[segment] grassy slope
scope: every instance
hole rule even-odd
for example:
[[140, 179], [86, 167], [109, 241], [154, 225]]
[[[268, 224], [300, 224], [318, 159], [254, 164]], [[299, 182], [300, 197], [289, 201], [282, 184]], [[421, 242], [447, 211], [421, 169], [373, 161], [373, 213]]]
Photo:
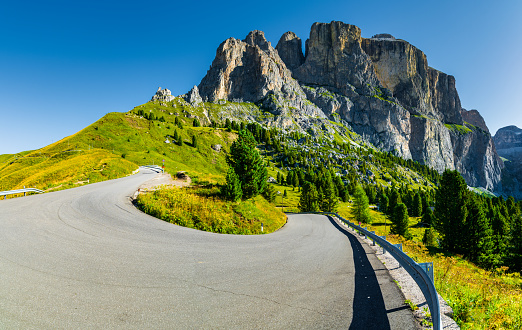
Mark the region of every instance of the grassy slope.
[[[370, 210], [373, 220], [372, 225], [365, 226], [370, 230], [381, 236], [386, 235], [389, 242], [396, 243], [402, 243], [404, 251], [417, 262], [433, 262], [434, 266], [435, 284], [438, 291], [446, 300], [453, 309], [455, 319], [462, 329], [522, 329], [522, 278], [517, 274], [504, 275], [502, 271], [490, 272], [484, 270], [457, 255], [451, 255], [445, 254], [437, 248], [427, 247], [421, 242], [425, 229], [418, 226], [420, 218], [410, 218], [410, 231], [413, 235], [413, 240], [406, 240], [399, 236], [390, 234], [390, 222], [381, 212]], [[352, 219], [349, 203], [342, 203], [338, 213], [348, 219]]]
[[[150, 121], [128, 113], [109, 113], [98, 121], [79, 132], [38, 150], [11, 155], [0, 155], [0, 190], [9, 190], [29, 186], [44, 189], [71, 187], [87, 181], [94, 182], [123, 176], [132, 173], [139, 165], [150, 164], [160, 164], [165, 160], [166, 169], [172, 173], [181, 170], [187, 171], [195, 177], [212, 182], [223, 182], [226, 166], [224, 152], [216, 152], [209, 147], [213, 144], [221, 144], [226, 151], [236, 135], [219, 129], [213, 130], [209, 128], [186, 126], [182, 129], [177, 128], [178, 133], [183, 137], [184, 144], [180, 146], [163, 142], [174, 132], [173, 116], [166, 116], [166, 122]], [[191, 147], [192, 135], [197, 135], [199, 144], [198, 149]], [[188, 125], [192, 125], [192, 119], [180, 117], [181, 121]]]

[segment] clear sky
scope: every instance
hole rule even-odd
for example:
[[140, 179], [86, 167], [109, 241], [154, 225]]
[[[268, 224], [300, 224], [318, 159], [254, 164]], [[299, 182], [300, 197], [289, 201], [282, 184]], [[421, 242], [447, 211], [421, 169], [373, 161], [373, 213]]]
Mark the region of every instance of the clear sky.
[[221, 42], [230, 37], [242, 39], [253, 29], [262, 30], [275, 47], [283, 32], [292, 31], [306, 41], [312, 23], [336, 20], [360, 26], [364, 38], [379, 33], [389, 33], [414, 45], [427, 55], [429, 66], [455, 76], [463, 108], [480, 110], [493, 135], [498, 128], [510, 125], [522, 126], [521, 98], [522, 54], [522, 2], [518, 0], [495, 1], [388, 1], [332, 1], [200, 1], [53, 1], [30, 1], [1, 1], [0, 6], [0, 146], [0, 154], [40, 148], [82, 129], [109, 112], [129, 110], [148, 101], [159, 87], [170, 89], [174, 95], [183, 94], [202, 79], [209, 67]]

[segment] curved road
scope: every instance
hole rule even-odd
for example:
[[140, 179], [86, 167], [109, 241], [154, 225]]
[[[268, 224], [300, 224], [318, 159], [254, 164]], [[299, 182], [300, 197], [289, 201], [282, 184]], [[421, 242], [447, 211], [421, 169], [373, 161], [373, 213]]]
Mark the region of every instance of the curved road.
[[132, 206], [129, 198], [140, 184], [157, 174], [147, 169], [133, 176], [52, 193], [0, 201], [0, 328], [40, 329], [81, 328], [147, 328], [162, 329], [211, 328], [297, 328], [414, 329], [415, 323], [411, 313], [404, 305], [404, 298], [382, 265], [366, 246], [327, 217], [318, 215], [290, 215], [288, 223], [274, 234], [254, 236], [238, 236], [207, 233], [173, 225], [143, 214]]

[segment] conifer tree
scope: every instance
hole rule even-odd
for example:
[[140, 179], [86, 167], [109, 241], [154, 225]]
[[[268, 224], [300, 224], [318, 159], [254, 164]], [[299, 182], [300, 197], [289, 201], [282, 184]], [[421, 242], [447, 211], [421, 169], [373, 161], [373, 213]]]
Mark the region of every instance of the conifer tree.
[[515, 271], [522, 272], [522, 217], [518, 214], [516, 212], [512, 221], [511, 231], [510, 254], [509, 260], [510, 264], [510, 268]]
[[196, 135], [193, 135], [192, 138], [192, 146], [195, 148], [199, 147], [198, 146], [198, 140]]
[[353, 200], [352, 212], [357, 222], [366, 223], [371, 223], [371, 216], [369, 210], [369, 203], [368, 198], [365, 193], [363, 189], [360, 185], [356, 185], [355, 192], [353, 196]]
[[230, 154], [227, 160], [229, 166], [233, 167], [241, 183], [244, 198], [248, 199], [262, 193], [266, 187], [268, 174], [267, 170], [261, 157], [255, 147], [256, 143], [250, 131], [246, 130], [243, 130], [238, 133], [238, 138], [235, 140], [230, 149]]
[[178, 135], [177, 144], [177, 145], [182, 146], [183, 144], [182, 136], [180, 135]]
[[408, 239], [409, 233], [409, 221], [407, 208], [404, 203], [399, 203], [393, 208], [393, 212], [391, 218], [392, 225], [391, 228], [391, 233], [400, 235]]
[[299, 209], [303, 212], [316, 212], [319, 210], [318, 201], [318, 193], [315, 187], [311, 182], [305, 181], [302, 187], [300, 199], [299, 204]]
[[396, 187], [392, 187], [391, 190], [391, 192], [389, 196], [389, 202], [387, 210], [389, 212], [387, 213], [390, 217], [394, 211], [395, 206], [402, 202], [401, 199], [399, 191]]
[[381, 196], [379, 203], [380, 203], [379, 208], [379, 209], [382, 213], [386, 214], [388, 209], [389, 200], [386, 194], [384, 192]]
[[462, 234], [464, 230], [467, 216], [467, 198], [468, 192], [467, 185], [463, 178], [457, 170], [446, 170], [443, 175], [440, 181], [439, 187], [436, 192], [435, 205], [435, 210], [434, 214], [436, 219], [435, 226], [441, 237], [441, 243], [443, 247], [453, 252], [459, 253], [463, 253], [462, 244]]
[[231, 201], [235, 201], [239, 200], [242, 196], [242, 191], [240, 182], [238, 177], [233, 168], [229, 167], [226, 178], [226, 184], [222, 188], [221, 192], [224, 198]]
[[418, 191], [414, 194], [412, 205], [412, 214], [410, 214], [414, 217], [420, 217], [422, 214], [422, 203], [420, 195]]
[[435, 247], [437, 246], [436, 238], [435, 236], [435, 232], [433, 228], [426, 228], [424, 232], [423, 238], [422, 241], [426, 246]]
[[337, 204], [338, 203], [337, 196], [334, 184], [330, 175], [328, 171], [325, 171], [325, 175], [323, 177], [323, 200], [322, 204], [321, 209], [326, 212], [336, 212]]
[[201, 125], [199, 120], [196, 116], [196, 118], [194, 118], [193, 123], [193, 127], [200, 127]]
[[488, 220], [485, 216], [482, 205], [478, 199], [474, 194], [469, 194], [467, 207], [468, 213], [465, 225], [465, 230], [462, 234], [463, 246], [466, 257], [472, 261], [477, 262], [481, 265], [487, 267], [491, 266], [491, 258], [493, 251], [492, 231]]
[[424, 212], [423, 216], [422, 217], [422, 222], [426, 224], [431, 227], [433, 226], [433, 219], [434, 217], [432, 209], [428, 207]]

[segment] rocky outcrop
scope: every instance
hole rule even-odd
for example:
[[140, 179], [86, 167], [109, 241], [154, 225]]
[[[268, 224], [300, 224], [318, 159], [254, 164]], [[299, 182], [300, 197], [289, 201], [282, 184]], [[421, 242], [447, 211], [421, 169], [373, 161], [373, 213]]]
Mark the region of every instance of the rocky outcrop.
[[293, 70], [293, 76], [300, 82], [309, 85], [316, 85], [332, 87], [347, 95], [352, 90], [356, 88], [359, 94], [371, 94], [371, 86], [377, 85], [378, 81], [371, 60], [361, 47], [361, 30], [356, 26], [334, 21], [328, 24], [324, 23], [314, 23], [311, 28], [310, 37], [306, 44], [306, 58], [304, 64]]
[[300, 38], [296, 36], [296, 34], [292, 32], [286, 32], [280, 39], [276, 47], [276, 51], [277, 50], [280, 57], [286, 65], [288, 69], [293, 70], [303, 64], [305, 60], [302, 49], [302, 42]]
[[222, 100], [258, 103], [266, 110], [277, 116], [270, 124], [278, 125], [284, 128], [290, 127], [298, 123], [301, 128], [305, 130], [310, 127], [309, 117], [317, 117], [326, 119], [324, 112], [308, 100], [299, 83], [294, 79], [277, 52], [265, 38], [262, 31], [251, 31], [243, 41], [232, 38], [228, 39], [219, 46], [214, 60], [211, 67], [199, 85], [200, 95], [204, 100], [215, 102]]
[[196, 106], [202, 103], [203, 103], [203, 101], [199, 93], [198, 87], [197, 86], [193, 86], [193, 87], [188, 93], [183, 95], [184, 100], [194, 106]]
[[426, 55], [414, 46], [389, 34], [380, 34], [368, 39], [362, 38], [360, 29], [356, 26], [334, 21], [330, 23], [315, 23], [312, 27], [303, 57], [301, 40], [292, 32], [284, 33], [275, 50], [260, 31], [252, 31], [243, 41], [232, 38], [228, 39], [219, 46], [211, 67], [199, 85], [199, 91], [203, 100], [217, 102], [221, 100], [253, 102], [274, 117], [262, 119], [269, 125], [306, 131], [320, 127], [333, 134], [331, 121], [342, 123], [382, 150], [395, 152], [399, 156], [429, 165], [441, 172], [445, 169], [458, 169], [470, 185], [477, 185], [490, 189], [500, 188], [500, 173], [502, 166], [487, 128], [479, 112], [462, 110], [454, 77], [429, 67]]
[[160, 101], [167, 102], [172, 101], [175, 97], [171, 95], [171, 91], [167, 89], [161, 89], [161, 87], [159, 87], [156, 93], [152, 98], [151, 100], [154, 101]]
[[463, 108], [461, 110], [461, 115], [463, 119], [463, 121], [472, 125], [479, 128], [488, 133], [490, 133], [485, 121], [478, 111], [473, 109], [469, 111]]

